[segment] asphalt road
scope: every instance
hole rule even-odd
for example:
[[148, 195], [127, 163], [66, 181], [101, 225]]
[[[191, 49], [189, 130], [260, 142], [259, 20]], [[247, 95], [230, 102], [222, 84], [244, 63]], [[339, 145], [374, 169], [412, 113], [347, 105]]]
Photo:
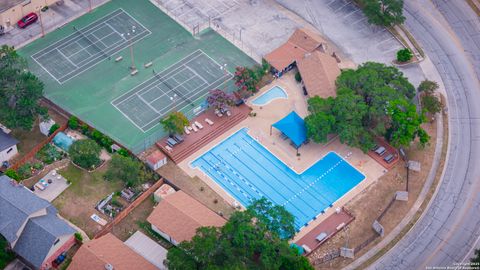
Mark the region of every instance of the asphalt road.
[[462, 0], [439, 0], [431, 2], [427, 0], [405, 0], [407, 27], [421, 44], [441, 75], [448, 95], [448, 109], [450, 128], [450, 140], [447, 167], [441, 184], [429, 207], [413, 228], [398, 244], [369, 268], [373, 269], [425, 269], [432, 266], [446, 267], [455, 265], [460, 262], [467, 262], [474, 247], [479, 246], [480, 228], [480, 64], [480, 20]]

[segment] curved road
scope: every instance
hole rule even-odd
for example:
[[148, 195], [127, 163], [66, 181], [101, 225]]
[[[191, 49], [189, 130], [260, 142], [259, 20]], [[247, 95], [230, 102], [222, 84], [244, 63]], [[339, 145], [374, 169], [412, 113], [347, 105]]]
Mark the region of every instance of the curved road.
[[450, 142], [445, 174], [436, 194], [431, 202], [430, 206], [409, 233], [381, 258], [369, 268], [374, 269], [424, 269], [429, 266], [454, 266], [460, 262], [467, 262], [474, 246], [480, 246], [480, 82], [480, 20], [463, 0], [413, 0], [405, 1], [406, 25], [425, 50], [438, 70], [443, 80], [448, 97], [449, 130]]

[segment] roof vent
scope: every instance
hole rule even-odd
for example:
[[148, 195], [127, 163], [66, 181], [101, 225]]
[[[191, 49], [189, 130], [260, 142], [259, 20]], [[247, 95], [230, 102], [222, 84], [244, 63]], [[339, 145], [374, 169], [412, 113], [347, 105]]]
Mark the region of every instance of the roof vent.
[[108, 270], [113, 270], [114, 269], [113, 265], [112, 265], [108, 263], [106, 264], [105, 265], [105, 269]]

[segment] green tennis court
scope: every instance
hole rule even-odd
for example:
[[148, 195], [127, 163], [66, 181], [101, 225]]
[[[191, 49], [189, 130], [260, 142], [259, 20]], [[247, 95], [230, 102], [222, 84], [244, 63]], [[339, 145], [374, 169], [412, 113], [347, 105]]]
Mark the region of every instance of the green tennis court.
[[[45, 83], [45, 96], [58, 105], [109, 136], [137, 154], [152, 145], [160, 138], [166, 135], [158, 121], [171, 111], [181, 111], [191, 119], [205, 108], [205, 100], [209, 90], [219, 88], [233, 91], [232, 73], [236, 66], [251, 66], [256, 63], [241, 51], [211, 29], [206, 30], [194, 37], [187, 31], [147, 0], [112, 0], [106, 4], [50, 33], [20, 49], [19, 53], [28, 59], [30, 69]], [[131, 75], [132, 60], [139, 71], [135, 76]]]

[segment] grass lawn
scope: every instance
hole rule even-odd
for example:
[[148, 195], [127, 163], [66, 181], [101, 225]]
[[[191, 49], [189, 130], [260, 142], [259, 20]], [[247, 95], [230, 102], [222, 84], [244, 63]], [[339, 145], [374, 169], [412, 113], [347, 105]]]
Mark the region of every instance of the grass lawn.
[[104, 180], [103, 176], [108, 168], [109, 162], [91, 174], [74, 166], [70, 163], [66, 168], [59, 171], [59, 173], [72, 183], [58, 198], [52, 202], [59, 211], [61, 215], [85, 231], [90, 238], [103, 227], [90, 218], [91, 214], [96, 214], [107, 220], [109, 219], [94, 208], [97, 202], [108, 195], [113, 192], [119, 191], [123, 188], [123, 183], [118, 181], [114, 182]]

